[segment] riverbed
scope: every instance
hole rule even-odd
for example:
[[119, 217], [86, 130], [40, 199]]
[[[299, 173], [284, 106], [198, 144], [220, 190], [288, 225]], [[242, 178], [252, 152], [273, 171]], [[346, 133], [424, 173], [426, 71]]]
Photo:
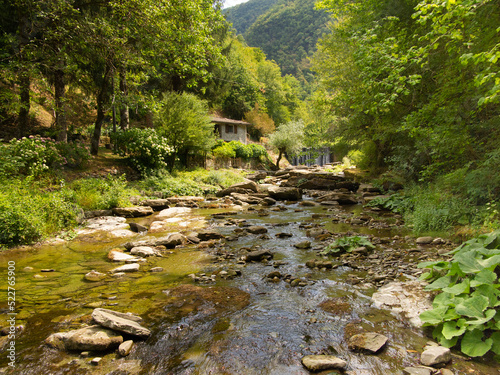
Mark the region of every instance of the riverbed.
[[[386, 310], [375, 308], [370, 297], [385, 280], [376, 283], [363, 281], [368, 270], [354, 269], [346, 261], [318, 256], [326, 244], [325, 239], [308, 237], [308, 230], [318, 228], [337, 235], [356, 234], [383, 239], [374, 251], [383, 254], [387, 248], [410, 257], [411, 240], [401, 241], [409, 234], [392, 216], [357, 205], [331, 208], [319, 205], [303, 206], [296, 202], [283, 204], [280, 209], [262, 211], [245, 207], [219, 208], [212, 202], [204, 202], [179, 221], [174, 220], [165, 231], [152, 234], [127, 233], [124, 238], [102, 234], [80, 235], [74, 239], [6, 251], [0, 254], [0, 274], [6, 275], [8, 262], [15, 262], [16, 326], [22, 326], [15, 338], [16, 352], [15, 369], [9, 368], [7, 356], [0, 358], [1, 373], [30, 374], [275, 374], [309, 374], [300, 361], [308, 354], [332, 354], [347, 361], [347, 374], [401, 374], [404, 368], [418, 365], [420, 352], [431, 337], [420, 328], [412, 327], [407, 320]], [[91, 321], [90, 313], [98, 307], [140, 315], [152, 333], [148, 339], [136, 341], [130, 356], [122, 358], [115, 353], [89, 353], [89, 357], [57, 350], [43, 343], [51, 333], [80, 328]], [[157, 237], [169, 232], [189, 232], [200, 227], [220, 233], [225, 238], [161, 250], [161, 257], [148, 257], [139, 270], [117, 277], [109, 276], [98, 282], [86, 281], [84, 277], [92, 269], [106, 274], [116, 266], [107, 256], [111, 249], [122, 249], [125, 242]], [[379, 332], [390, 339], [382, 352], [370, 355], [349, 350], [346, 337], [361, 331]], [[498, 365], [490, 358], [470, 362], [456, 353], [447, 368], [458, 374], [499, 374]], [[240, 254], [257, 249], [268, 249], [273, 258], [255, 262], [243, 262]], [[377, 227], [349, 224], [351, 218], [364, 215], [388, 224]], [[312, 259], [331, 260], [333, 268], [309, 268], [304, 264]], [[2, 297], [2, 327], [8, 326], [8, 304]], [[399, 280], [413, 280], [419, 275], [403, 270], [396, 275]], [[156, 214], [147, 218], [126, 220], [148, 226], [155, 221]], [[266, 229], [265, 233], [255, 234], [244, 232], [248, 226], [260, 226]], [[294, 245], [310, 240], [311, 248], [299, 248]], [[97, 366], [89, 362], [95, 356], [103, 357]], [[2, 280], [2, 290], [6, 292], [6, 281]], [[290, 279], [300, 280], [294, 286]], [[154, 267], [162, 271], [151, 272]]]

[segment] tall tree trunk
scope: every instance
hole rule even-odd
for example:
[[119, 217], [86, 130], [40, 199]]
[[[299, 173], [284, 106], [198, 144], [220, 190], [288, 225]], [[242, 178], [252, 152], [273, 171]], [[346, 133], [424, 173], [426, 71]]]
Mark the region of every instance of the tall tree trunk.
[[67, 125], [65, 105], [65, 74], [63, 69], [59, 68], [54, 71], [54, 84], [55, 100], [56, 116], [55, 120], [57, 133], [57, 140], [63, 142], [67, 142]]
[[30, 107], [30, 86], [31, 80], [28, 72], [24, 71], [20, 74], [19, 82], [20, 84], [20, 107], [18, 121], [18, 136], [21, 137], [27, 135], [30, 127], [29, 115]]
[[126, 101], [128, 98], [128, 87], [125, 74], [125, 71], [122, 67], [119, 74], [120, 81], [119, 86], [121, 92], [122, 102], [120, 109], [120, 129], [124, 130], [128, 129], [130, 120], [129, 117], [129, 107]]
[[112, 74], [112, 67], [108, 64], [106, 64], [105, 70], [98, 95], [97, 96], [97, 115], [95, 123], [94, 130], [91, 140], [91, 151], [90, 149], [92, 155], [98, 155], [99, 146], [102, 127], [104, 121], [106, 110], [106, 105], [109, 104], [109, 98], [110, 78]]
[[276, 167], [279, 171], [279, 164], [282, 158], [284, 151], [281, 149], [279, 149], [279, 153], [276, 163]]

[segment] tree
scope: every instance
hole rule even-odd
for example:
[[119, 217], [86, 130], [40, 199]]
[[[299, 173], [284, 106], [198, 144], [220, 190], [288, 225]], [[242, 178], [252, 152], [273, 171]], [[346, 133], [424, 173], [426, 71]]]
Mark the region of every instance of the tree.
[[279, 164], [283, 155], [290, 155], [299, 152], [303, 146], [304, 134], [304, 123], [301, 121], [292, 121], [280, 125], [276, 132], [272, 133], [269, 138], [269, 144], [280, 153], [279, 154], [276, 163], [276, 167], [279, 168]]
[[173, 170], [177, 156], [181, 158], [181, 163], [186, 165], [187, 155], [191, 152], [196, 152], [200, 153], [209, 151], [215, 143], [214, 126], [210, 120], [206, 103], [198, 98], [194, 94], [186, 93], [179, 94], [172, 92], [164, 94], [162, 99], [158, 104], [158, 109], [155, 115], [155, 126], [160, 135], [167, 139], [167, 143], [172, 149], [170, 156], [170, 160], [167, 162], [169, 171]]

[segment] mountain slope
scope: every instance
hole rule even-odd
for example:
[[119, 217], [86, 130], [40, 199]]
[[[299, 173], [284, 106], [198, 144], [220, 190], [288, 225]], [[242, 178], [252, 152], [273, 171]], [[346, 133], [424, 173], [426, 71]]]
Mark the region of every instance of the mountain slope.
[[[319, 37], [328, 30], [326, 26], [329, 21], [329, 16], [325, 11], [314, 10], [315, 0], [279, 0], [264, 13], [259, 16], [243, 34], [249, 46], [262, 48], [268, 59], [273, 60], [280, 66], [283, 74], [290, 74], [302, 80], [310, 74], [308, 57], [312, 55]], [[238, 18], [234, 18], [235, 14], [230, 12], [227, 16], [230, 21], [240, 23], [241, 18], [249, 20], [257, 13], [246, 13], [258, 9], [262, 10], [264, 8], [254, 8], [254, 6], [265, 3], [269, 5], [273, 1], [257, 0], [252, 0], [239, 6], [248, 5], [248, 7], [238, 9]], [[241, 25], [239, 31], [244, 30]]]
[[225, 15], [227, 20], [231, 22], [238, 34], [244, 34], [251, 25], [256, 21], [258, 17], [266, 12], [279, 2], [279, 0], [252, 0], [223, 10], [223, 14]]

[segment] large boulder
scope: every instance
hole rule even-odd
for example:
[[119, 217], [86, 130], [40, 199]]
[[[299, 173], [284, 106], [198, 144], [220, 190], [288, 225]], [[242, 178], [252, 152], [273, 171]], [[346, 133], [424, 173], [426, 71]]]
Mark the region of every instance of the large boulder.
[[218, 197], [222, 197], [228, 195], [232, 193], [242, 193], [240, 194], [257, 193], [259, 190], [258, 184], [253, 181], [249, 180], [245, 180], [244, 182], [238, 183], [231, 186], [218, 192], [217, 192], [216, 196]]
[[50, 335], [45, 341], [46, 344], [52, 347], [62, 350], [91, 351], [104, 351], [118, 347], [123, 341], [123, 337], [118, 333], [98, 325], [96, 325], [72, 331], [57, 333]]
[[262, 202], [262, 198], [257, 197], [247, 194], [243, 194], [234, 192], [230, 194], [230, 196], [237, 200], [250, 204], [259, 204]]
[[302, 199], [302, 194], [300, 190], [296, 188], [290, 187], [284, 187], [272, 186], [268, 188], [268, 192], [270, 197], [276, 200], [283, 201], [297, 201]]
[[134, 207], [129, 207], [113, 208], [113, 214], [118, 216], [131, 218], [134, 217], [138, 217], [147, 216], [153, 214], [154, 212], [152, 208], [148, 206], [132, 206]]
[[224, 238], [224, 235], [221, 234], [215, 231], [204, 230], [206, 231], [199, 232], [196, 237], [200, 240], [203, 241], [216, 240]]
[[105, 327], [132, 335], [142, 337], [147, 337], [152, 333], [148, 329], [140, 325], [142, 318], [131, 314], [126, 314], [111, 310], [100, 308], [96, 308], [92, 313], [92, 318], [101, 326]]
[[357, 198], [354, 194], [339, 192], [335, 192], [328, 194], [324, 195], [319, 198], [318, 197], [318, 201], [323, 202], [327, 201], [328, 202], [336, 201], [341, 205], [348, 205], [355, 204], [359, 203]]
[[175, 247], [184, 243], [187, 242], [186, 237], [183, 235], [179, 233], [172, 233], [167, 236], [160, 238], [157, 239], [154, 243], [155, 246], [164, 246], [167, 248], [175, 248]]
[[445, 347], [439, 346], [427, 346], [424, 351], [421, 355], [421, 363], [426, 366], [431, 366], [442, 365], [448, 363], [452, 358], [450, 349]]
[[166, 199], [148, 199], [141, 202], [142, 205], [151, 207], [154, 211], [159, 211], [164, 209], [169, 208], [169, 201]]
[[187, 207], [173, 207], [162, 210], [158, 213], [157, 218], [163, 219], [166, 218], [170, 218], [174, 217], [187, 215], [187, 214], [191, 213], [191, 208]]
[[243, 260], [247, 262], [256, 261], [260, 261], [264, 259], [266, 259], [270, 257], [272, 258], [273, 257], [272, 253], [268, 250], [258, 250], [250, 252], [243, 257]]

